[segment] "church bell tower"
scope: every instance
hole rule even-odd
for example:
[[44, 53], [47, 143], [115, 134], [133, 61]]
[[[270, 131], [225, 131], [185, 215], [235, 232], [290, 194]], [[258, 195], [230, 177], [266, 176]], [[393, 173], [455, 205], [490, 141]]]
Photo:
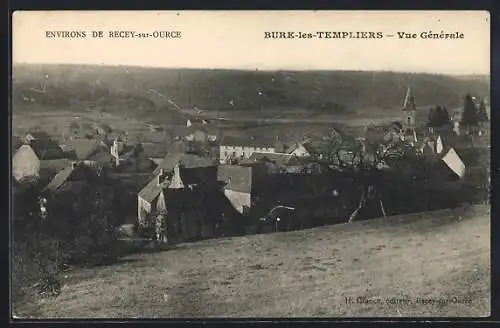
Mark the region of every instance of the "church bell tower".
[[416, 107], [414, 97], [411, 93], [410, 87], [408, 87], [403, 103], [402, 108], [404, 115], [404, 123], [403, 125], [405, 130], [405, 134], [411, 136], [410, 139], [413, 142], [417, 142], [417, 137], [415, 128], [416, 122]]
[[416, 115], [416, 107], [414, 97], [411, 93], [411, 90], [409, 86], [403, 103], [402, 109], [405, 115], [404, 124], [407, 128], [413, 128], [415, 127]]

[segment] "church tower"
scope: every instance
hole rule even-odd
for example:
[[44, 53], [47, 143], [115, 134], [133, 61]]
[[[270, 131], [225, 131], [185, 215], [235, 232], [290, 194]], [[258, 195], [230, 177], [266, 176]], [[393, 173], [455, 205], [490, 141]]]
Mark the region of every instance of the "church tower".
[[416, 107], [414, 97], [411, 93], [411, 89], [408, 87], [403, 103], [402, 108], [403, 113], [404, 111], [404, 124], [403, 124], [405, 131], [405, 135], [409, 136], [412, 142], [417, 142], [417, 137], [415, 128], [416, 122]]
[[414, 97], [411, 93], [411, 90], [409, 86], [403, 103], [402, 109], [405, 115], [404, 124], [407, 128], [413, 128], [415, 127], [416, 115], [416, 107]]

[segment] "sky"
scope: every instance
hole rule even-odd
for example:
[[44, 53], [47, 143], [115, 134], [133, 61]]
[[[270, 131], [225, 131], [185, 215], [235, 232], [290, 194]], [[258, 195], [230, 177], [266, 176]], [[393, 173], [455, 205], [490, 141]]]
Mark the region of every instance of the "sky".
[[[14, 13], [12, 20], [12, 63], [129, 65], [174, 68], [211, 68], [277, 70], [374, 70], [420, 72], [465, 75], [490, 73], [490, 14], [486, 11], [267, 11], [91, 11], [86, 12], [64, 11], [19, 11]], [[378, 39], [265, 39], [265, 32], [272, 31], [315, 33], [321, 31], [383, 32], [384, 38]], [[151, 34], [155, 31], [181, 31], [181, 38], [160, 39], [110, 38], [107, 33], [115, 30], [132, 31]], [[464, 39], [437, 40], [420, 38], [421, 33], [430, 31], [437, 33], [463, 33]], [[87, 36], [83, 38], [61, 38], [47, 37], [47, 31], [85, 31]], [[398, 39], [397, 32], [417, 33], [417, 39]], [[104, 38], [92, 38], [90, 31], [104, 31]]]

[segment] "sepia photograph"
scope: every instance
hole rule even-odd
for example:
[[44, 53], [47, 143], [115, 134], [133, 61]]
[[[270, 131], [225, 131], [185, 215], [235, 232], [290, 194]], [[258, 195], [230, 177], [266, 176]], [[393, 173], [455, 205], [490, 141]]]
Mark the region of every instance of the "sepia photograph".
[[10, 311], [12, 320], [53, 319], [154, 319], [413, 318], [488, 317], [491, 313], [490, 208], [490, 16], [489, 11], [275, 11], [17, 11], [12, 14], [10, 185]]

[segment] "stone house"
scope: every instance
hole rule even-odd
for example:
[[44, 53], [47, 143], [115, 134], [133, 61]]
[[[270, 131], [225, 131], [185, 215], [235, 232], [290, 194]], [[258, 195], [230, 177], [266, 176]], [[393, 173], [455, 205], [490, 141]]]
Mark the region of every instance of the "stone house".
[[169, 152], [163, 159], [153, 172], [153, 176], [156, 176], [162, 172], [168, 173], [169, 172], [173, 172], [174, 168], [178, 164], [185, 170], [189, 170], [194, 169], [200, 176], [200, 180], [206, 180], [210, 184], [216, 183], [216, 175], [214, 176], [213, 172], [216, 172], [216, 166], [213, 160], [210, 158], [188, 153], [182, 152]]
[[234, 161], [238, 161], [249, 158], [254, 152], [271, 153], [284, 152], [284, 146], [282, 142], [278, 140], [265, 140], [254, 137], [243, 137], [225, 136], [221, 141], [219, 147], [219, 160], [221, 164], [229, 164]]
[[125, 159], [125, 158], [131, 151], [134, 147], [129, 145], [127, 145], [127, 141], [124, 137], [120, 137], [118, 138], [114, 138], [110, 146], [110, 152], [114, 159], [115, 164], [115, 167], [118, 167]]
[[139, 192], [137, 198], [137, 207], [138, 211], [137, 215], [139, 227], [147, 227], [152, 225], [151, 220], [157, 215], [162, 213], [167, 208], [164, 205], [164, 201], [159, 201], [161, 194], [163, 199], [164, 197], [163, 192], [170, 182], [167, 178], [167, 175], [163, 172], [161, 172], [148, 182]]
[[204, 224], [214, 216], [209, 214], [208, 207], [204, 200], [210, 198], [210, 194], [218, 191], [216, 166], [211, 160], [190, 154], [174, 153], [166, 156], [162, 163], [153, 171], [153, 177], [148, 183], [138, 194], [138, 226], [145, 230], [153, 231], [156, 239], [173, 242], [210, 236], [214, 232], [210, 223], [204, 228]]
[[223, 190], [224, 194], [238, 212], [245, 215], [249, 213], [254, 200], [253, 198], [255, 191], [251, 189], [255, 187], [255, 168], [235, 165], [219, 165], [218, 168], [217, 177], [218, 181], [223, 182], [224, 186]]

